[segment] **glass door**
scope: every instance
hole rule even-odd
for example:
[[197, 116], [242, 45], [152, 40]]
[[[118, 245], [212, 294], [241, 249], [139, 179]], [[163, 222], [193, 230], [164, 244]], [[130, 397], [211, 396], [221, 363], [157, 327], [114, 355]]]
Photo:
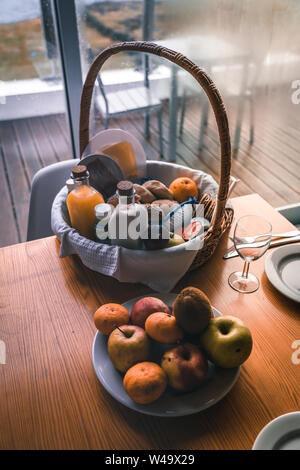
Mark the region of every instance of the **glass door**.
[[66, 111], [64, 83], [53, 11], [50, 0], [1, 0], [0, 32], [0, 139], [1, 147], [0, 170], [0, 183], [1, 189], [0, 208], [2, 216], [2, 222], [0, 226], [0, 247], [26, 240], [27, 222], [31, 182], [34, 175], [38, 170], [52, 163], [72, 158], [72, 151]]
[[[79, 155], [78, 135], [81, 87], [93, 57], [106, 47], [119, 41], [149, 40], [182, 53], [208, 72], [220, 91], [228, 112], [233, 148], [232, 172], [240, 181], [233, 196], [258, 192], [274, 207], [299, 202], [299, 75], [300, 54], [298, 41], [300, 12], [299, 2], [292, 0], [238, 2], [230, 0], [103, 0], [2, 0], [0, 26], [0, 185], [4, 189], [0, 204], [8, 224], [0, 224], [0, 246], [25, 240], [31, 179], [37, 170], [51, 163]], [[155, 61], [142, 54], [117, 54], [107, 61], [97, 82], [92, 109], [92, 134], [108, 126], [129, 131], [142, 143], [149, 159], [165, 158], [204, 171], [219, 179], [219, 146], [214, 116], [200, 87], [185, 74], [163, 61]], [[151, 108], [151, 103], [157, 103], [155, 111]]]
[[[220, 92], [228, 112], [233, 154], [232, 173], [240, 180], [232, 196], [240, 196], [257, 192], [274, 207], [299, 202], [299, 152], [300, 146], [299, 93], [300, 48], [299, 35], [300, 5], [298, 0], [239, 1], [229, 0], [120, 0], [92, 1], [76, 0], [77, 17], [84, 77], [92, 56], [107, 46], [120, 41], [148, 39], [183, 54], [208, 72]], [[164, 157], [207, 172], [218, 180], [220, 168], [218, 134], [212, 110], [200, 86], [189, 76], [169, 67], [164, 62], [157, 66], [151, 61], [149, 81], [155, 96], [163, 101], [163, 131]], [[102, 80], [106, 93], [127, 109], [129, 100], [119, 93], [132, 87], [139, 88], [145, 83], [143, 61], [133, 54], [119, 54], [108, 60], [103, 69]], [[126, 128], [138, 137], [145, 148], [148, 158], [159, 158], [159, 128], [156, 119], [151, 117], [144, 129], [143, 116], [124, 113], [122, 117], [117, 116], [109, 121], [109, 126]], [[96, 119], [92, 120], [98, 130], [105, 126], [105, 110], [95, 106]], [[131, 99], [140, 102], [137, 93]]]

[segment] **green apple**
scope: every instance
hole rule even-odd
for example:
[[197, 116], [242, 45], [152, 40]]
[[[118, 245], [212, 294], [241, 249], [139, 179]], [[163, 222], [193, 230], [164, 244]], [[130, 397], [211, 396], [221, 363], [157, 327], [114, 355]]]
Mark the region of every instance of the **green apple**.
[[231, 368], [236, 367], [245, 362], [250, 355], [253, 343], [251, 333], [247, 326], [239, 319], [235, 317], [227, 315], [212, 318], [207, 327], [201, 336], [200, 342], [208, 357], [215, 365], [225, 368]]
[[108, 354], [113, 364], [120, 372], [124, 373], [131, 367], [137, 363], [146, 361], [149, 359], [151, 343], [144, 329], [135, 325], [123, 325], [120, 327], [116, 327], [109, 336], [108, 343]]
[[167, 246], [168, 248], [171, 247], [177, 246], [185, 242], [181, 236], [175, 233], [171, 232], [170, 231], [170, 236], [169, 241]]

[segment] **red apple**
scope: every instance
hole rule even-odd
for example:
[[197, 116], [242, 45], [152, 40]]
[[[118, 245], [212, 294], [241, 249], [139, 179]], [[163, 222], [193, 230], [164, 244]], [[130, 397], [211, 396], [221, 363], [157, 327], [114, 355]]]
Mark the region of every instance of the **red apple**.
[[160, 312], [164, 312], [169, 314], [171, 313], [168, 306], [164, 302], [157, 298], [151, 297], [144, 297], [136, 302], [136, 303], [132, 309], [131, 314], [131, 320], [133, 324], [141, 327], [145, 329], [145, 322], [149, 315], [153, 313]]
[[120, 372], [124, 373], [131, 367], [137, 363], [147, 361], [149, 357], [151, 344], [149, 339], [144, 329], [134, 325], [122, 325], [121, 327], [117, 327], [110, 335], [108, 341], [108, 354], [113, 364]]
[[198, 347], [189, 343], [183, 343], [169, 350], [164, 354], [161, 362], [161, 366], [166, 373], [168, 378], [169, 384], [174, 389], [187, 392], [198, 388], [206, 376], [208, 371], [208, 363], [205, 357]]

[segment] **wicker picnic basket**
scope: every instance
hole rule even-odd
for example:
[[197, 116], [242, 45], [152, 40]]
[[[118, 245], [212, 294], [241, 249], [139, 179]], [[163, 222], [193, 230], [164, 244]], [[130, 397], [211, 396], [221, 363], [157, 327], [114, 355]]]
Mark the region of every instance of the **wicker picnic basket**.
[[90, 135], [90, 111], [94, 85], [101, 68], [108, 58], [120, 52], [129, 51], [134, 51], [157, 55], [170, 61], [179, 66], [191, 74], [198, 82], [204, 90], [212, 106], [217, 124], [220, 142], [221, 156], [221, 166], [219, 188], [216, 202], [209, 194], [204, 194], [200, 201], [204, 206], [204, 214], [206, 218], [212, 222], [210, 227], [205, 235], [203, 247], [197, 253], [189, 270], [194, 270], [206, 262], [213, 254], [223, 234], [231, 224], [233, 216], [233, 210], [225, 206], [227, 202], [230, 178], [231, 160], [231, 148], [227, 114], [220, 94], [210, 77], [198, 66], [186, 57], [177, 52], [153, 43], [136, 41], [137, 42], [130, 42], [118, 43], [103, 50], [94, 60], [89, 69], [82, 91], [80, 110], [80, 153], [82, 154], [84, 150], [89, 143]]

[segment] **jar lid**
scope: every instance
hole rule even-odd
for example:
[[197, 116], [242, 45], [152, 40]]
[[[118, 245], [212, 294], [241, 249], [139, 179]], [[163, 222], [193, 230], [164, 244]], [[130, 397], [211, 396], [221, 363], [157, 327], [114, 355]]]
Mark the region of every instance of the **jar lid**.
[[133, 195], [135, 191], [133, 185], [133, 183], [129, 181], [120, 181], [117, 185], [118, 194], [121, 196], [131, 196]]
[[89, 173], [86, 166], [84, 165], [78, 165], [72, 168], [72, 177], [75, 179], [87, 177], [89, 176]]
[[75, 186], [74, 180], [73, 178], [69, 178], [66, 182], [66, 186], [67, 186], [69, 192], [73, 190]]
[[96, 205], [94, 209], [96, 218], [99, 219], [101, 219], [107, 216], [110, 216], [112, 212], [111, 205], [106, 203], [101, 203], [97, 205]]

